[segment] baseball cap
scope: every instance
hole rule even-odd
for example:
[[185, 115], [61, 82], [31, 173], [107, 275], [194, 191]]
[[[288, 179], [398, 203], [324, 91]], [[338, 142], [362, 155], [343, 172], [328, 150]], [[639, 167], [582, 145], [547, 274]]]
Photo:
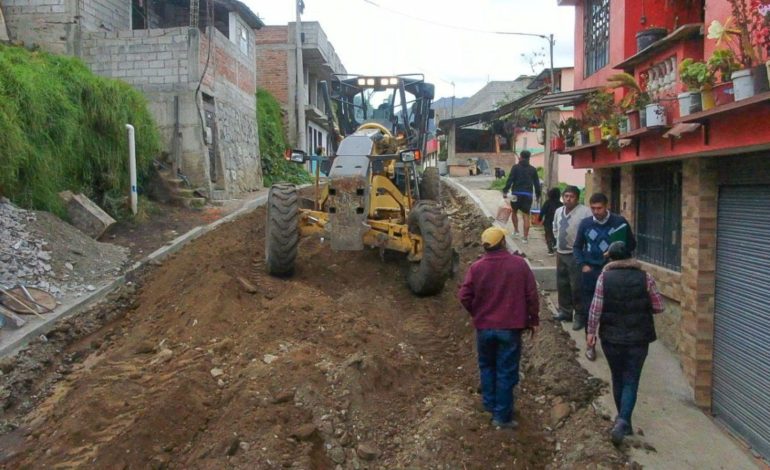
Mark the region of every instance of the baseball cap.
[[487, 228], [483, 233], [481, 237], [483, 245], [486, 245], [491, 247], [499, 244], [505, 237], [506, 233], [502, 228], [495, 226]]

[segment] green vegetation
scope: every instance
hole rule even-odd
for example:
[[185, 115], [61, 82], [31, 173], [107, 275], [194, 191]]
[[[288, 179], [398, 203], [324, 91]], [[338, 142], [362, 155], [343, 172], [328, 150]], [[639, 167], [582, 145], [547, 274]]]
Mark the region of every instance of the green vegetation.
[[280, 104], [269, 92], [263, 89], [257, 89], [257, 117], [259, 132], [260, 149], [264, 183], [266, 187], [270, 187], [273, 183], [286, 182], [301, 184], [311, 182], [311, 176], [301, 165], [287, 161], [284, 157], [284, 152], [288, 145], [286, 141]]
[[96, 76], [77, 58], [52, 55], [39, 51], [31, 52], [23, 48], [0, 45], [0, 193], [22, 207], [50, 211], [63, 216], [64, 208], [56, 193], [65, 190], [82, 192], [118, 219], [126, 216], [124, 198], [129, 192], [128, 148], [125, 124], [130, 123], [136, 128], [137, 171], [140, 187], [151, 167], [152, 158], [159, 152], [160, 142], [158, 133], [143, 96], [126, 83]]

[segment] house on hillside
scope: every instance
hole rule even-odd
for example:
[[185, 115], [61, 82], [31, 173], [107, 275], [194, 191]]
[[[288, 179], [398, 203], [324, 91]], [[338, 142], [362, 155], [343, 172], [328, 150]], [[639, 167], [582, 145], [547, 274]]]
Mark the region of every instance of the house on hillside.
[[[770, 290], [770, 226], [764, 222], [770, 217], [770, 87], [762, 72], [766, 64], [746, 59], [743, 71], [697, 95], [701, 110], [678, 104], [678, 95], [686, 90], [679, 67], [686, 58], [701, 62], [719, 58], [719, 46], [705, 35], [714, 20], [724, 23], [732, 13], [730, 0], [676, 2], [665, 0], [557, 0], [560, 5], [575, 7], [575, 89], [585, 90], [606, 85], [608, 76], [625, 71], [638, 82], [651, 102], [640, 109], [628, 109], [628, 125], [607, 128], [606, 140], [583, 142], [565, 150], [578, 168], [593, 169], [593, 189], [609, 195], [612, 209], [631, 221], [639, 242], [635, 253], [668, 299], [667, 311], [656, 319], [663, 342], [678, 354], [695, 403], [732, 429], [765, 458], [770, 458], [770, 314], [767, 301]], [[764, 57], [763, 44], [744, 44]], [[586, 103], [578, 104], [576, 114], [585, 115]], [[617, 90], [615, 100], [627, 95], [629, 90]], [[732, 88], [733, 93], [714, 93], [723, 87]], [[738, 20], [732, 27], [747, 27]], [[745, 85], [740, 75], [750, 77]], [[643, 111], [646, 123], [639, 122]]]
[[193, 2], [189, 0], [84, 0], [74, 1], [26, 0], [22, 2], [3, 2], [10, 39], [38, 45], [49, 52], [79, 56], [96, 74], [127, 81], [145, 94], [163, 137], [166, 162], [197, 188], [215, 199], [223, 199], [262, 187], [256, 115], [256, 61], [254, 32], [263, 26], [261, 20], [242, 2], [235, 0], [214, 0], [210, 2]]
[[512, 81], [494, 81], [487, 84], [478, 92], [469, 98], [460, 108], [455, 110], [454, 116], [440, 120], [438, 125], [444, 133], [448, 152], [447, 163], [450, 175], [465, 176], [475, 173], [476, 162], [483, 160], [490, 167], [510, 168], [515, 162], [514, 149], [515, 133], [522, 131], [510, 120], [506, 121], [500, 118], [517, 114], [545, 91], [534, 91], [526, 89], [534, 77], [522, 76]]
[[301, 22], [303, 81], [305, 129], [302, 135], [298, 135], [296, 92], [297, 88], [295, 22], [287, 25], [267, 25], [256, 32], [257, 85], [274, 95], [283, 107], [287, 121], [286, 125], [290, 145], [297, 147], [300, 139], [305, 139], [305, 148], [312, 152], [321, 147], [328, 156], [331, 149], [331, 130], [327, 116], [327, 111], [320, 85], [321, 81], [330, 82], [334, 74], [345, 74], [346, 70], [322, 28], [318, 22]]

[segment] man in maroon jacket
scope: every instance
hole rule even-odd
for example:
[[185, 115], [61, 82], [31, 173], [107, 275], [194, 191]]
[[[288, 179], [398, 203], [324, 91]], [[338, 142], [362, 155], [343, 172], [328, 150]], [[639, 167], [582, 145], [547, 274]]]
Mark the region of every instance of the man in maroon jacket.
[[513, 428], [518, 425], [513, 419], [513, 389], [519, 380], [519, 366], [521, 351], [521, 332], [528, 329], [533, 336], [539, 324], [539, 301], [536, 283], [533, 273], [523, 258], [511, 254], [506, 250], [505, 233], [500, 227], [490, 227], [482, 233], [482, 242], [485, 252], [484, 256], [470, 266], [458, 295], [460, 301], [472, 317], [477, 333], [477, 347], [484, 409], [492, 413], [492, 424], [500, 428]]

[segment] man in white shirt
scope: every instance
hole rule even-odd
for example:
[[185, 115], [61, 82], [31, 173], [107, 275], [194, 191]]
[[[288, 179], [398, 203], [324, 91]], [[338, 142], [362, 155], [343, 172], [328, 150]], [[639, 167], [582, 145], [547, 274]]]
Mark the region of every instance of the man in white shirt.
[[562, 193], [563, 206], [557, 209], [554, 216], [553, 231], [556, 240], [557, 268], [558, 313], [554, 318], [560, 321], [572, 321], [574, 311], [575, 321], [572, 329], [582, 329], [585, 323], [588, 306], [581, 301], [581, 273], [573, 255], [573, 249], [578, 227], [583, 219], [592, 216], [590, 208], [578, 203], [580, 191], [576, 186], [567, 186]]

